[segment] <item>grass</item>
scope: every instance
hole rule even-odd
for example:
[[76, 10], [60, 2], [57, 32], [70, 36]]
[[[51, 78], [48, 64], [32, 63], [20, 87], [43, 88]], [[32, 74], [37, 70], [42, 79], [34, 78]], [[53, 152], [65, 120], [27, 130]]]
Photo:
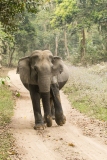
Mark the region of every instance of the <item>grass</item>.
[[10, 155], [11, 155], [13, 151], [12, 152], [13, 139], [11, 134], [6, 131], [8, 130], [2, 130], [2, 134], [0, 136], [0, 160], [11, 160]]
[[13, 109], [14, 101], [13, 100], [12, 93], [9, 89], [8, 86], [4, 85], [1, 85], [0, 88], [0, 126], [3, 126], [9, 123], [11, 118], [13, 114]]
[[[11, 118], [13, 114], [13, 110], [14, 102], [13, 98], [12, 93], [9, 89], [7, 85], [0, 85], [0, 160], [8, 160], [6, 159], [10, 160], [12, 158], [9, 158], [11, 153], [13, 142], [13, 138], [11, 134], [10, 132], [9, 134], [9, 128], [8, 124], [10, 123]], [[0, 78], [3, 77], [5, 78], [6, 77], [9, 70], [9, 69], [4, 68], [6, 69], [0, 70]]]
[[[69, 81], [66, 85], [63, 90], [65, 94], [67, 94], [70, 101], [73, 107], [77, 109], [81, 112], [88, 115], [89, 116], [91, 116], [103, 121], [107, 121], [107, 71], [104, 66], [100, 68], [98, 65], [91, 67], [87, 68], [79, 67], [71, 67], [70, 70], [71, 72]], [[103, 69], [104, 67], [104, 71]]]

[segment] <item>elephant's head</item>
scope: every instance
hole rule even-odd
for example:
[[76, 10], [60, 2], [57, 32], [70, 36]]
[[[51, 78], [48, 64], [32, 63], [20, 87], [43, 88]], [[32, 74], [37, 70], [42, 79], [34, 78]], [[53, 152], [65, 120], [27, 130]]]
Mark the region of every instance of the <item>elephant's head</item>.
[[[20, 71], [19, 72], [21, 77], [25, 80], [24, 81], [28, 81], [26, 83], [30, 82], [29, 83], [33, 84], [37, 84], [39, 87], [40, 92], [44, 92], [42, 93], [49, 92], [50, 90], [50, 85], [51, 83], [55, 83], [55, 81], [57, 81], [55, 77], [63, 71], [63, 66], [61, 58], [56, 56], [55, 58], [49, 50], [40, 51], [42, 50], [34, 50], [30, 57], [25, 57], [25, 59], [21, 59], [19, 62], [19, 70], [23, 70], [21, 72], [25, 72], [27, 73], [23, 73], [22, 76], [21, 75]], [[23, 79], [22, 81], [23, 83]]]
[[31, 74], [31, 79], [33, 74], [34, 76], [35, 73], [35, 76], [33, 78], [35, 77], [36, 79], [36, 81], [39, 87], [40, 92], [49, 92], [50, 90], [50, 85], [52, 81], [54, 81], [56, 75], [60, 74], [63, 70], [63, 67], [62, 62], [60, 57], [54, 57], [50, 51], [48, 50], [41, 51], [35, 50], [37, 51], [34, 51], [30, 57]]

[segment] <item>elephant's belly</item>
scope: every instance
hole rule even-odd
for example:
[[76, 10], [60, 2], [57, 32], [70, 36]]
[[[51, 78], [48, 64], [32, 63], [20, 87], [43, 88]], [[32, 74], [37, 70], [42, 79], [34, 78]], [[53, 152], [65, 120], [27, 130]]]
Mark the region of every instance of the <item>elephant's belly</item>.
[[28, 91], [29, 89], [29, 84], [24, 83], [22, 82], [24, 86]]

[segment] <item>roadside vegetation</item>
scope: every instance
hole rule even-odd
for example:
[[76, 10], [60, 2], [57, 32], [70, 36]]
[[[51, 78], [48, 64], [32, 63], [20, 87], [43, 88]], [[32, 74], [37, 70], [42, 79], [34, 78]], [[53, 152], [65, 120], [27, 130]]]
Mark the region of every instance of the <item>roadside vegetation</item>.
[[67, 94], [72, 106], [73, 107], [77, 109], [81, 112], [89, 116], [91, 116], [103, 121], [107, 121], [107, 62], [105, 65], [105, 63], [103, 64], [98, 64], [90, 67], [84, 68], [86, 67], [76, 67], [72, 66], [72, 67], [69, 66], [70, 73], [70, 77], [69, 81], [63, 90], [64, 90], [64, 93]]
[[[9, 156], [11, 154], [13, 154], [12, 148], [13, 142], [13, 138], [9, 130], [9, 126], [8, 126], [11, 120], [11, 118], [13, 114], [13, 109], [15, 102], [13, 99], [12, 91], [10, 91], [8, 85], [7, 85], [3, 83], [7, 83], [3, 81], [2, 80], [3, 84], [0, 84], [0, 160], [5, 160], [10, 159]], [[9, 70], [7, 69], [1, 69], [0, 72], [0, 78], [4, 78], [5, 80], [5, 76], [6, 77]]]

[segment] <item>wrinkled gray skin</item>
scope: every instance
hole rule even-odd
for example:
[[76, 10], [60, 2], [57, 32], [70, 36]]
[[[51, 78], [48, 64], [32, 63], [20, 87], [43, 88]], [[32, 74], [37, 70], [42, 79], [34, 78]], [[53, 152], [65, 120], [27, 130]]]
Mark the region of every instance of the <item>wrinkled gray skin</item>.
[[[63, 113], [62, 105], [61, 104], [59, 90], [64, 86], [68, 79], [68, 70], [64, 63], [63, 62], [60, 57], [54, 57], [50, 51], [48, 50], [43, 50], [45, 51], [39, 50], [34, 50], [31, 55], [27, 57], [25, 57], [19, 60], [18, 64], [17, 73], [21, 74], [20, 75], [20, 78], [24, 86], [29, 90], [32, 102], [34, 112], [35, 122], [35, 127], [33, 128], [37, 129], [43, 127], [45, 122], [49, 128], [50, 127], [52, 126], [52, 117], [56, 116], [55, 117], [55, 120], [57, 124], [61, 126], [66, 122], [66, 118]], [[44, 118], [42, 117], [40, 103], [40, 98], [42, 98], [43, 107], [44, 111]]]

